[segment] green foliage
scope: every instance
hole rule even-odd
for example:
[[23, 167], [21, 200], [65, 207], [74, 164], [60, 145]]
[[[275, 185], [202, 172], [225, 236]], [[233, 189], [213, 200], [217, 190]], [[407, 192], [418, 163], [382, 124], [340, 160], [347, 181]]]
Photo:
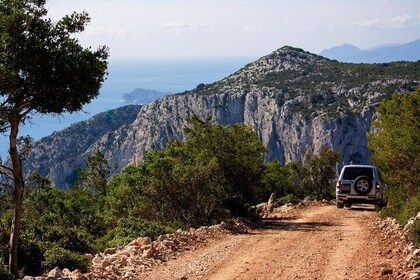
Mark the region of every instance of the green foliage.
[[393, 95], [392, 99], [383, 101], [378, 109], [378, 120], [371, 125], [374, 132], [369, 134], [369, 147], [372, 153], [372, 160], [380, 169], [383, 173], [384, 178], [391, 188], [404, 188], [406, 197], [417, 195], [420, 191], [420, 178], [416, 175], [420, 173], [420, 123], [419, 119], [420, 111], [420, 88], [413, 93], [407, 93], [400, 95]]
[[60, 225], [50, 226], [44, 237], [49, 242], [56, 244], [61, 248], [69, 250], [80, 253], [93, 253], [94, 251], [91, 244], [93, 243], [93, 236], [83, 227], [64, 228], [64, 227]]
[[74, 35], [84, 30], [90, 19], [86, 12], [72, 14], [61, 19], [56, 22], [46, 18], [47, 12], [44, 1], [25, 0], [21, 1], [3, 0], [0, 5], [0, 96], [7, 97], [12, 94], [15, 98], [9, 98], [0, 111], [7, 112], [13, 109], [14, 104], [27, 114], [26, 110], [34, 110], [41, 113], [62, 113], [66, 111], [72, 112], [80, 110], [82, 106], [98, 95], [98, 91], [106, 73], [108, 52], [107, 48], [101, 47], [94, 51], [82, 47]]
[[[22, 220], [19, 251], [19, 266], [24, 275], [39, 275], [55, 264], [60, 264], [60, 256], [64, 258], [60, 265], [68, 264], [75, 266], [81, 264], [85, 267], [79, 254], [96, 252], [96, 243], [99, 238], [106, 234], [107, 226], [100, 211], [102, 203], [98, 198], [100, 197], [88, 191], [75, 189], [70, 191], [64, 191], [52, 188], [47, 179], [35, 173], [29, 181], [28, 193], [24, 202], [25, 211]], [[50, 255], [48, 260], [46, 259], [49, 248], [59, 248]], [[10, 215], [2, 215], [3, 219], [8, 220], [6, 224], [10, 224]], [[1, 242], [7, 245], [7, 238]], [[10, 212], [10, 207], [6, 214]]]
[[33, 194], [37, 193], [39, 195], [53, 188], [52, 185], [51, 181], [47, 178], [41, 175], [37, 172], [35, 172], [29, 176], [26, 186], [27, 192]]
[[0, 256], [0, 279], [5, 280], [13, 280], [15, 279], [13, 275], [9, 273], [8, 267], [5, 264], [2, 258]]
[[307, 195], [316, 197], [317, 198], [332, 198], [331, 196], [333, 185], [330, 181], [336, 177], [335, 170], [335, 164], [339, 161], [341, 157], [341, 153], [335, 151], [327, 147], [322, 147], [320, 150], [318, 155], [308, 152], [305, 157], [305, 165], [307, 174], [305, 184], [305, 191]]
[[75, 185], [75, 187], [81, 189], [88, 190], [94, 193], [105, 196], [107, 195], [107, 180], [110, 176], [112, 170], [108, 165], [108, 163], [103, 154], [97, 149], [96, 152], [87, 158], [86, 163], [86, 169], [79, 169], [79, 176]]
[[[22, 226], [20, 254], [20, 267], [25, 274], [40, 275], [45, 270], [57, 266], [61, 267], [86, 269], [88, 263], [82, 254], [95, 252], [111, 247], [121, 246], [140, 236], [146, 236], [154, 238], [182, 227], [207, 225], [236, 216], [252, 216], [251, 206], [267, 200], [271, 193], [275, 192], [281, 197], [280, 202], [285, 203], [294, 202], [306, 195], [316, 193], [320, 188], [311, 188], [307, 186], [309, 170], [319, 171], [326, 178], [335, 153], [327, 149], [322, 149], [320, 155], [309, 157], [307, 166], [292, 162], [283, 166], [277, 162], [263, 163], [265, 149], [255, 132], [245, 125], [237, 124], [230, 126], [214, 125], [193, 115], [186, 131], [186, 141], [170, 142], [163, 151], [149, 151], [139, 166], [131, 165], [126, 167], [121, 174], [114, 176], [109, 183], [106, 179], [110, 172], [107, 162], [99, 151], [87, 158], [86, 169], [81, 170], [78, 184], [67, 191], [53, 188], [50, 181], [38, 174], [33, 174], [29, 180]], [[2, 220], [9, 224], [11, 207], [10, 203], [4, 203]], [[1, 242], [6, 245], [7, 238]], [[6, 192], [3, 197], [8, 197]]]
[[415, 246], [420, 247], [420, 220], [416, 220], [413, 224], [408, 233], [409, 239], [413, 242]]
[[62, 248], [57, 246], [53, 246], [47, 249], [45, 253], [45, 260], [44, 265], [47, 269], [51, 269], [55, 267], [58, 267], [62, 269], [67, 268], [73, 270], [77, 268], [83, 271], [87, 271], [88, 265], [89, 264], [88, 259], [84, 256]]
[[290, 173], [287, 167], [283, 166], [277, 161], [271, 161], [273, 162], [268, 162], [264, 164], [265, 170], [263, 178], [264, 194], [263, 196], [268, 197], [273, 193], [276, 193], [278, 197], [282, 197], [291, 191]]
[[[378, 120], [371, 125], [374, 132], [369, 134], [369, 147], [372, 153], [372, 160], [380, 169], [384, 178], [387, 183], [387, 189], [385, 193], [388, 201], [388, 206], [381, 212], [382, 216], [390, 216], [394, 217], [402, 224], [406, 224], [409, 218], [417, 215], [420, 211], [420, 179], [418, 175], [420, 171], [420, 123], [419, 119], [420, 113], [420, 89], [416, 89], [414, 93], [405, 93], [401, 95], [393, 95], [390, 100], [384, 100], [378, 109]], [[410, 233], [410, 237], [416, 244], [420, 244], [420, 228], [418, 220]]]
[[284, 196], [283, 196], [278, 199], [278, 203], [281, 205], [289, 204], [290, 203], [295, 204], [301, 200], [296, 196], [293, 194], [288, 194]]
[[282, 203], [288, 203], [287, 199], [302, 198], [308, 196], [316, 198], [324, 198], [329, 199], [333, 197], [331, 180], [335, 178], [335, 163], [341, 158], [341, 154], [327, 147], [323, 147], [317, 155], [310, 152], [306, 153], [304, 164], [302, 165], [296, 162], [291, 162], [283, 166], [276, 161], [265, 164], [265, 170], [263, 180], [264, 190], [268, 195], [273, 192], [283, 199]]
[[419, 119], [420, 113], [420, 89], [418, 89], [412, 93], [405, 93], [401, 95], [393, 95], [390, 100], [384, 100], [378, 109], [378, 120], [371, 125], [374, 132], [369, 134], [369, 147], [372, 153], [372, 159], [382, 172], [382, 175], [387, 183], [387, 189], [385, 193], [388, 200], [388, 205], [383, 214], [395, 217], [402, 224], [406, 223], [409, 217], [416, 215], [420, 208], [420, 179], [418, 175], [420, 171], [420, 123]]
[[36, 238], [36, 237], [24, 231], [20, 237], [20, 244], [18, 254], [18, 258], [19, 262], [18, 263], [21, 270], [26, 275], [38, 275], [42, 274], [42, 262], [44, 259], [44, 251], [41, 247], [41, 243]]
[[254, 203], [260, 199], [261, 195], [260, 189], [263, 170], [263, 157], [265, 150], [255, 133], [244, 125], [240, 124], [229, 126], [223, 126], [211, 124], [193, 116], [190, 121], [192, 126], [186, 129], [187, 139], [183, 142], [173, 142], [168, 144], [164, 151], [152, 151], [147, 154], [144, 161], [137, 167], [129, 167], [124, 170], [121, 176], [116, 177], [111, 183], [113, 195], [118, 197], [109, 201], [110, 206], [121, 204], [122, 198], [129, 205], [136, 205], [129, 210], [123, 208], [123, 212], [114, 214], [119, 215], [126, 213], [132, 213], [142, 218], [163, 223], [179, 223], [185, 226], [197, 226], [210, 223], [215, 220], [219, 220], [230, 214], [238, 214], [244, 211], [245, 203]]
[[293, 161], [288, 163], [283, 167], [287, 170], [288, 174], [288, 178], [289, 184], [290, 186], [288, 191], [287, 194], [293, 194], [300, 198], [305, 198], [303, 197], [307, 194], [305, 182], [306, 182], [307, 172], [306, 168], [297, 162]]
[[134, 239], [140, 236], [149, 237], [155, 239], [160, 235], [176, 231], [175, 229], [155, 222], [152, 222], [130, 216], [126, 219], [120, 219], [115, 227], [109, 231], [108, 231], [106, 235], [99, 240], [98, 245], [99, 249], [103, 249], [112, 247], [116, 247], [121, 245], [125, 245]]
[[388, 217], [395, 217], [400, 224], [405, 225], [410, 217], [415, 217], [419, 211], [420, 213], [420, 194], [414, 197], [406, 198], [403, 188], [392, 188], [388, 187], [385, 192], [386, 196], [388, 199], [388, 205], [380, 211], [383, 218]]
[[34, 113], [49, 114], [58, 114], [77, 111], [99, 94], [99, 90], [106, 74], [108, 51], [107, 47], [101, 47], [94, 51], [79, 44], [76, 34], [83, 31], [90, 19], [87, 13], [74, 13], [57, 21], [47, 18], [46, 0], [1, 0], [0, 6], [0, 133], [9, 133], [9, 151], [11, 168], [1, 168], [2, 174], [7, 177], [9, 181], [13, 181], [13, 193], [15, 214], [13, 218], [13, 224], [9, 250], [10, 270], [16, 278], [18, 274], [18, 250], [21, 218], [23, 211], [25, 185], [21, 160], [26, 157], [29, 151], [29, 137], [24, 139], [24, 146], [20, 145], [18, 137], [19, 125], [24, 124]]

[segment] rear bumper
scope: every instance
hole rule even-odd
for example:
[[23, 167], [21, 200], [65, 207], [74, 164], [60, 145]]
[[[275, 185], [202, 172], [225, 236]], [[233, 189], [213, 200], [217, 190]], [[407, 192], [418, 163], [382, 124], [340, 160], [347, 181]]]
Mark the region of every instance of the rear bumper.
[[381, 200], [381, 198], [376, 196], [368, 196], [370, 195], [364, 196], [356, 196], [344, 194], [337, 194], [336, 196], [336, 200], [341, 202], [354, 203], [372, 204], [376, 204], [380, 202]]

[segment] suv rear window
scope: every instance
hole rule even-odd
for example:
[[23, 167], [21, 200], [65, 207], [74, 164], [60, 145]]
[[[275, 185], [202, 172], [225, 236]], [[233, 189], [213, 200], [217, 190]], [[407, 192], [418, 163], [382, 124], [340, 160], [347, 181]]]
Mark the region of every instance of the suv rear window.
[[356, 167], [346, 167], [343, 174], [343, 179], [346, 180], [355, 180], [357, 177], [362, 176], [366, 176], [371, 180], [373, 180], [373, 170], [372, 168]]

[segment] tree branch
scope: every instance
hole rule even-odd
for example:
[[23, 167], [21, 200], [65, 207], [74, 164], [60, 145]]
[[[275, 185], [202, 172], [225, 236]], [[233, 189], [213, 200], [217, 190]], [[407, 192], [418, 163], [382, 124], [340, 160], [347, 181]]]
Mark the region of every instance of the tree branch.
[[11, 172], [13, 171], [12, 168], [9, 167], [2, 164], [0, 164], [0, 168], [6, 169], [7, 170]]
[[[13, 177], [5, 172], [0, 172], [0, 174], [4, 176], [9, 180], [13, 181], [14, 183], [14, 181]], [[4, 183], [3, 184], [4, 186]]]
[[31, 108], [29, 108], [18, 115], [21, 117], [22, 119], [22, 117], [26, 117], [27, 115], [33, 111], [33, 109]]

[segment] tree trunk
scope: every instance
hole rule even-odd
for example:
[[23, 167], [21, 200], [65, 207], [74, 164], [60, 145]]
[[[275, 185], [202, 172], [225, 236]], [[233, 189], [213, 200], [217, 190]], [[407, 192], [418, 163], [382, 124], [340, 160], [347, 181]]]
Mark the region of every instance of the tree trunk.
[[21, 162], [17, 145], [17, 140], [19, 129], [19, 113], [14, 113], [10, 120], [11, 128], [9, 139], [10, 150], [9, 152], [11, 160], [13, 172], [14, 188], [13, 193], [14, 207], [14, 211], [11, 229], [10, 241], [9, 242], [9, 269], [12, 274], [18, 279], [18, 262], [17, 258], [18, 252], [18, 243], [20, 231], [20, 223], [23, 210], [24, 183]]

